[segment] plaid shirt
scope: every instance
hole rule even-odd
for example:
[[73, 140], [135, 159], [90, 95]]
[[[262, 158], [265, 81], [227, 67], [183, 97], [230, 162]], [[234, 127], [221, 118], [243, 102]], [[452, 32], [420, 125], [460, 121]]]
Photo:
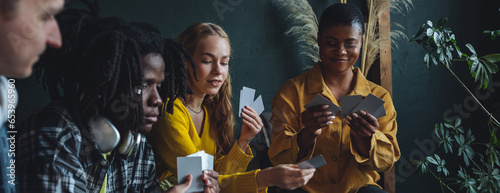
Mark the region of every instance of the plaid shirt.
[[[141, 143], [136, 155], [127, 157], [114, 152], [106, 160], [98, 149], [90, 134], [84, 130], [80, 130], [72, 119], [64, 104], [60, 102], [53, 102], [32, 115], [21, 127], [18, 143], [18, 153], [17, 162], [20, 192], [99, 192], [107, 172], [107, 192], [161, 192], [156, 176], [154, 156], [151, 145], [147, 143]], [[142, 140], [147, 140], [142, 135]]]

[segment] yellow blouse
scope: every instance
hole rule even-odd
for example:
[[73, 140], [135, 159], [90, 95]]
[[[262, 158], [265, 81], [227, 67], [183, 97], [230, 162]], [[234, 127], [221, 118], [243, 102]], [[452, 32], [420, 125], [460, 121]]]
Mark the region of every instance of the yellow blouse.
[[[360, 188], [367, 185], [375, 185], [380, 178], [378, 172], [383, 172], [391, 169], [400, 156], [400, 152], [396, 138], [397, 127], [396, 118], [396, 112], [390, 94], [383, 88], [367, 80], [362, 74], [358, 68], [353, 69], [356, 81], [353, 91], [348, 95], [361, 95], [365, 97], [371, 93], [385, 101], [384, 105], [387, 115], [378, 119], [379, 127], [371, 139], [370, 157], [362, 157], [352, 146], [350, 136], [350, 129], [345, 120], [340, 118], [340, 110], [336, 115], [333, 124], [323, 129], [321, 135], [317, 137], [316, 142], [303, 160], [322, 154], [328, 164], [317, 169], [312, 179], [302, 189], [312, 193], [317, 192], [355, 192]], [[299, 147], [297, 143], [297, 135], [304, 126], [300, 120], [300, 113], [306, 110], [303, 106], [309, 102], [318, 94], [324, 96], [340, 107], [335, 98], [324, 82], [321, 70], [321, 65], [319, 61], [311, 70], [286, 82], [274, 97], [272, 105], [273, 113], [271, 121], [273, 125], [273, 139], [268, 154], [273, 164], [296, 163]]]
[[154, 150], [159, 181], [170, 180], [172, 184], [177, 184], [176, 179], [171, 176], [177, 176], [177, 170], [176, 157], [185, 156], [203, 150], [209, 154], [214, 155], [215, 159], [214, 167], [214, 171], [219, 172], [219, 185], [223, 192], [258, 192], [256, 178], [256, 174], [259, 170], [245, 172], [250, 161], [254, 157], [249, 147], [247, 150], [248, 154], [241, 150], [236, 141], [228, 154], [220, 157], [215, 157], [217, 148], [216, 143], [215, 129], [210, 127], [210, 117], [211, 113], [204, 108], [205, 114], [204, 125], [201, 137], [198, 134], [191, 117], [187, 109], [180, 99], [175, 100], [173, 114], [164, 112], [164, 115], [159, 121], [153, 125], [153, 129], [149, 135]]

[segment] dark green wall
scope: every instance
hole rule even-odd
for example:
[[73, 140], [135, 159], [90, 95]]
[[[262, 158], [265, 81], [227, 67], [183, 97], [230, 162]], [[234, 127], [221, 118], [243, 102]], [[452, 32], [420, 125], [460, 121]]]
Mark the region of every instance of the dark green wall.
[[[234, 98], [239, 99], [239, 91], [243, 85], [257, 89], [257, 95], [263, 95], [266, 111], [270, 111], [272, 97], [285, 81], [301, 73], [300, 63], [307, 59], [297, 56], [298, 51], [291, 38], [282, 37], [286, 25], [269, 0], [189, 0], [166, 1], [154, 0], [145, 1], [129, 0], [107, 0], [101, 2], [102, 12], [105, 16], [119, 16], [131, 21], [141, 21], [150, 23], [159, 27], [166, 37], [174, 37], [191, 24], [197, 22], [211, 22], [221, 25], [227, 32], [231, 40], [233, 54], [230, 65]], [[444, 112], [448, 109], [453, 109], [454, 104], [463, 104], [466, 95], [441, 66], [434, 66], [428, 71], [423, 61], [424, 51], [418, 45], [404, 41], [397, 41], [399, 48], [392, 49], [394, 103], [398, 112], [398, 139], [402, 153], [402, 158], [396, 166], [398, 179], [397, 188], [398, 192], [439, 192], [439, 185], [428, 175], [416, 175], [405, 170], [398, 170], [410, 159], [420, 159], [425, 153], [432, 153], [435, 151], [423, 151], [418, 145], [420, 141], [430, 141], [435, 122], [441, 122]], [[455, 32], [460, 45], [467, 43], [473, 43], [480, 54], [498, 52], [498, 41], [492, 42], [483, 37], [482, 31], [486, 29], [500, 29], [498, 8], [500, 7], [496, 1], [435, 0], [414, 0], [414, 10], [405, 16], [396, 14], [391, 14], [391, 21], [399, 23], [405, 27], [403, 31], [411, 37], [427, 19], [435, 22], [442, 17], [448, 17], [450, 25]], [[26, 80], [18, 80], [17, 85], [19, 90], [20, 100], [17, 111], [18, 121], [26, 118], [31, 112], [47, 103], [49, 99], [47, 95], [35, 81], [33, 77]], [[309, 0], [314, 10], [318, 15], [329, 5], [339, 1]], [[212, 2], [219, 2], [229, 6], [232, 10], [221, 13], [224, 19], [220, 18]], [[476, 109], [476, 115], [467, 119], [466, 124], [477, 126], [476, 122], [484, 120], [484, 116]], [[457, 64], [454, 68], [463, 79], [470, 80], [464, 64]], [[66, 7], [81, 7], [76, 1], [72, 1]], [[491, 96], [486, 100], [490, 105], [495, 97]], [[475, 85], [468, 81], [469, 88], [475, 89]], [[350, 1], [355, 4], [361, 5], [360, 1]], [[492, 21], [486, 17], [495, 17]], [[500, 84], [495, 89], [500, 91]], [[500, 95], [498, 91], [492, 94]], [[237, 99], [233, 102], [237, 106]]]

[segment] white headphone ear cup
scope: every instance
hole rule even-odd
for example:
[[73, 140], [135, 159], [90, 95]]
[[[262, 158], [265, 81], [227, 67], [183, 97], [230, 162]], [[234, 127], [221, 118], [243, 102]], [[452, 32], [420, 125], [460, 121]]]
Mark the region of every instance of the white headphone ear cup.
[[134, 141], [132, 133], [129, 131], [128, 131], [123, 141], [118, 150], [119, 153], [123, 155], [127, 155], [130, 151], [130, 150], [133, 146], [133, 143]]

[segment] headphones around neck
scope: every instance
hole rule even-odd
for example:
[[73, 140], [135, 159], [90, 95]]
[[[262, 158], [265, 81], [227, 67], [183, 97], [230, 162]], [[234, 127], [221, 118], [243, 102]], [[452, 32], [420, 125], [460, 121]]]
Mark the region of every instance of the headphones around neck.
[[135, 155], [139, 147], [142, 138], [139, 132], [135, 137], [130, 130], [125, 135], [120, 145], [118, 146], [121, 139], [121, 135], [114, 125], [106, 118], [101, 116], [99, 116], [90, 119], [89, 123], [94, 140], [102, 154], [109, 152], [118, 147], [118, 152], [123, 155], [128, 156]]

